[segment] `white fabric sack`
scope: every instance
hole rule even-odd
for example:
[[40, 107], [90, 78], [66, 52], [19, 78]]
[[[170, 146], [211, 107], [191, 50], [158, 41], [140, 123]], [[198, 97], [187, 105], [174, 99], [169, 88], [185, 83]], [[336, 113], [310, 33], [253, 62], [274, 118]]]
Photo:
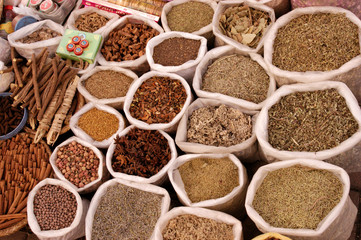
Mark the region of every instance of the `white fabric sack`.
[[[231, 153], [235, 155], [243, 162], [252, 162], [256, 161], [255, 155], [257, 152], [256, 138], [255, 129], [255, 125], [258, 112], [254, 111], [249, 111], [244, 109], [239, 106], [232, 103], [225, 103], [216, 99], [212, 99], [198, 98], [188, 108], [186, 112], [183, 116], [178, 126], [176, 134], [175, 141], [178, 147], [183, 151], [187, 153], [207, 153], [222, 154]], [[219, 106], [222, 104], [237, 109], [246, 114], [251, 115], [252, 119], [252, 136], [246, 140], [241, 143], [227, 147], [221, 146], [217, 147], [217, 146], [206, 145], [192, 142], [187, 142], [187, 138], [188, 120], [191, 115], [193, 111], [199, 108], [211, 106]]]
[[6, 65], [10, 63], [11, 61], [10, 45], [7, 40], [4, 39], [0, 37], [0, 62], [2, 62]]
[[259, 111], [265, 103], [265, 99], [262, 103], [256, 103], [226, 95], [219, 93], [214, 92], [210, 92], [202, 90], [203, 76], [206, 72], [211, 64], [218, 59], [224, 56], [235, 54], [239, 54], [244, 56], [249, 57], [263, 67], [263, 68], [270, 77], [268, 93], [267, 98], [271, 96], [276, 89], [276, 85], [275, 81], [273, 77], [269, 72], [267, 67], [263, 59], [259, 54], [253, 53], [248, 53], [237, 49], [230, 45], [226, 45], [221, 47], [215, 48], [207, 52], [204, 57], [198, 65], [193, 79], [193, 87], [198, 97], [205, 98], [213, 99], [217, 99], [223, 102], [233, 103], [251, 111]]
[[[124, 105], [124, 112], [128, 121], [132, 124], [142, 129], [153, 130], [163, 130], [169, 133], [174, 133], [176, 130], [179, 122], [182, 117], [186, 111], [192, 100], [192, 96], [191, 89], [187, 82], [181, 77], [175, 74], [158, 72], [154, 71], [149, 72], [144, 74], [140, 78], [133, 82], [129, 89], [125, 98]], [[145, 122], [132, 117], [129, 111], [132, 102], [134, 97], [134, 95], [143, 82], [153, 77], [153, 76], [164, 77], [168, 77], [172, 79], [178, 80], [181, 82], [185, 89], [187, 96], [186, 100], [182, 109], [173, 119], [170, 123], [157, 123], [149, 124]]]
[[[0, 74], [0, 93], [5, 92], [9, 87], [11, 82], [12, 83], [14, 80], [14, 73], [12, 72], [8, 72], [10, 73], [6, 73]], [[7, 69], [7, 68], [1, 60], [0, 62], [0, 71], [3, 70]]]
[[319, 82], [328, 80], [344, 82], [349, 87], [360, 103], [361, 103], [361, 86], [360, 82], [361, 70], [361, 54], [355, 57], [337, 69], [329, 71], [316, 71], [296, 72], [283, 70], [277, 67], [272, 64], [273, 50], [274, 52], [273, 46], [278, 30], [282, 27], [286, 25], [292, 20], [305, 14], [328, 13], [345, 13], [348, 19], [359, 27], [358, 32], [359, 32], [360, 46], [361, 49], [361, 20], [351, 12], [342, 8], [332, 7], [310, 7], [306, 8], [299, 8], [292, 11], [279, 18], [269, 31], [264, 44], [264, 58], [266, 63], [269, 67], [270, 71], [274, 76], [278, 86], [296, 83], [306, 83]]
[[[27, 210], [28, 224], [35, 235], [41, 240], [74, 240], [81, 237], [85, 236], [85, 219], [89, 206], [89, 200], [83, 200], [73, 187], [72, 187], [67, 183], [63, 181], [51, 178], [47, 178], [37, 184], [29, 194], [27, 202]], [[69, 227], [57, 230], [51, 230], [43, 231], [41, 230], [33, 211], [34, 211], [33, 203], [35, 195], [40, 188], [48, 184], [60, 186], [72, 193], [73, 193], [76, 198], [77, 204], [77, 209], [75, 217], [72, 224]]]
[[[349, 196], [350, 186], [350, 180], [348, 174], [341, 168], [318, 160], [302, 159], [291, 160], [269, 164], [259, 168], [255, 175], [254, 175], [248, 188], [245, 207], [248, 215], [256, 225], [258, 229], [264, 233], [269, 232], [275, 232], [286, 235], [295, 240], [347, 240], [350, 236], [353, 228], [357, 213], [357, 208], [353, 203]], [[317, 169], [321, 169], [329, 171], [335, 174], [339, 178], [343, 185], [343, 194], [339, 202], [318, 225], [317, 229], [299, 229], [281, 228], [273, 227], [262, 218], [255, 210], [252, 205], [254, 197], [259, 187], [268, 173], [279, 169], [293, 166], [298, 164]]]
[[[240, 50], [251, 53], [256, 53], [261, 52], [265, 41], [268, 37], [269, 31], [271, 27], [275, 21], [275, 14], [273, 9], [267, 6], [257, 3], [245, 0], [230, 0], [228, 1], [223, 1], [219, 2], [215, 13], [213, 17], [212, 26], [215, 37], [215, 46], [230, 45]], [[242, 3], [249, 6], [255, 9], [259, 9], [268, 13], [271, 21], [268, 27], [266, 28], [264, 36], [260, 40], [256, 48], [252, 48], [237, 41], [223, 34], [223, 33], [219, 26], [219, 22], [220, 18], [223, 13], [227, 8], [240, 5]]]
[[79, 92], [83, 95], [87, 103], [88, 102], [92, 102], [109, 106], [119, 110], [123, 108], [123, 106], [125, 99], [125, 95], [124, 97], [110, 98], [106, 98], [100, 99], [90, 94], [83, 84], [83, 82], [97, 72], [106, 70], [110, 70], [118, 72], [123, 74], [133, 79], [133, 82], [138, 79], [138, 76], [133, 72], [127, 69], [122, 68], [118, 67], [108, 66], [98, 66], [93, 69], [89, 71], [80, 78], [77, 88]]
[[[236, 156], [232, 154], [188, 154], [180, 156], [176, 159], [175, 164], [172, 165], [168, 171], [168, 176], [172, 185], [175, 190], [177, 194], [178, 198], [183, 205], [191, 207], [199, 207], [206, 208], [223, 212], [230, 214], [236, 217], [240, 217], [245, 212], [244, 205], [246, 193], [248, 182], [247, 173], [245, 168]], [[186, 191], [181, 175], [178, 169], [182, 165], [191, 160], [199, 158], [224, 158], [227, 157], [237, 166], [239, 178], [239, 185], [233, 189], [230, 193], [220, 198], [206, 200], [198, 202], [192, 202], [189, 198]]]
[[79, 9], [72, 11], [72, 12], [68, 18], [65, 28], [68, 29], [79, 30], [75, 27], [75, 23], [79, 16], [85, 14], [94, 12], [107, 18], [108, 20], [109, 21], [105, 25], [94, 32], [92, 33], [99, 34], [100, 34], [109, 27], [118, 19], [119, 19], [119, 15], [114, 13], [109, 12], [92, 7], [88, 7], [80, 9]]
[[[168, 32], [173, 31], [168, 27], [167, 15], [171, 10], [173, 7], [184, 3], [189, 2], [189, 0], [176, 0], [169, 2], [165, 5], [164, 6], [162, 10], [161, 21], [165, 32]], [[191, 33], [193, 34], [206, 37], [206, 36], [210, 34], [213, 35], [212, 30], [212, 23], [211, 23], [206, 26], [205, 26], [198, 30]], [[208, 5], [212, 8], [215, 13], [217, 5], [216, 1], [210, 0], [196, 0], [196, 2], [199, 2], [204, 3]]]
[[[15, 47], [17, 52], [22, 56], [28, 59], [31, 59], [32, 54], [38, 55], [44, 47], [47, 47], [49, 52], [49, 57], [53, 57], [61, 40], [62, 36], [64, 33], [64, 27], [50, 20], [45, 20], [43, 21], [37, 22], [26, 26], [15, 32], [8, 35], [8, 39], [9, 43], [12, 47]], [[23, 38], [43, 27], [47, 27], [61, 34], [60, 36], [46, 40], [36, 42], [28, 44], [22, 43], [16, 41]]]
[[290, 1], [288, 0], [248, 0], [249, 2], [253, 2], [263, 4], [270, 7], [274, 9], [276, 15], [279, 16], [280, 16], [286, 13], [290, 10]]
[[116, 133], [115, 133], [110, 137], [109, 138], [102, 141], [97, 141], [94, 139], [78, 126], [78, 122], [80, 117], [85, 113], [94, 108], [107, 112], [116, 116], [119, 121], [119, 125], [118, 130], [119, 131], [123, 130], [125, 126], [125, 122], [123, 116], [115, 109], [106, 105], [99, 104], [97, 103], [90, 102], [85, 105], [75, 114], [71, 117], [69, 125], [74, 134], [81, 139], [82, 139], [98, 148], [108, 148], [111, 143], [116, 135]]
[[169, 221], [177, 217], [177, 216], [189, 214], [204, 218], [211, 219], [216, 221], [222, 223], [233, 225], [233, 232], [234, 240], [243, 240], [243, 234], [242, 223], [237, 219], [225, 213], [207, 209], [194, 207], [176, 207], [171, 210], [167, 213], [161, 217], [159, 219], [156, 225], [155, 230], [155, 234], [154, 240], [163, 240], [162, 232], [166, 227]]
[[[151, 39], [148, 43], [146, 47], [146, 57], [148, 62], [151, 69], [155, 71], [171, 73], [175, 73], [187, 80], [189, 84], [191, 84], [196, 68], [207, 51], [207, 42], [206, 38], [196, 35], [190, 33], [171, 31], [172, 32], [167, 32], [159, 35]], [[160, 64], [155, 63], [153, 59], [153, 55], [154, 49], [157, 45], [170, 38], [183, 38], [197, 40], [201, 42], [198, 52], [197, 58], [193, 60], [190, 60], [178, 66], [164, 66]]]
[[[56, 147], [50, 157], [49, 161], [55, 174], [55, 177], [61, 180], [66, 182], [71, 186], [80, 194], [84, 194], [96, 191], [99, 186], [104, 182], [109, 179], [109, 174], [106, 169], [105, 162], [105, 158], [101, 151], [89, 143], [79, 138], [75, 137], [70, 137], [70, 138], [66, 140]], [[66, 179], [62, 173], [56, 165], [57, 153], [60, 147], [70, 144], [73, 140], [80, 144], [91, 149], [99, 159], [98, 174], [98, 178], [95, 180], [80, 188], [76, 186], [71, 182], [67, 179]]]
[[[102, 33], [103, 38], [103, 42], [107, 41], [109, 33], [115, 29], [121, 28], [128, 23], [140, 24], [144, 24], [149, 26], [158, 31], [160, 34], [164, 32], [163, 28], [158, 24], [152, 20], [140, 16], [132, 15], [128, 15], [122, 17], [116, 21], [110, 26], [105, 29]], [[117, 62], [118, 61], [107, 61], [104, 57], [100, 51], [97, 57], [97, 60], [100, 65], [107, 66], [116, 66], [129, 69], [136, 72], [146, 72], [149, 70], [149, 66], [147, 62], [147, 58], [145, 54], [134, 60], [129, 60]], [[101, 45], [100, 49], [103, 47]]]
[[[110, 145], [106, 154], [106, 164], [107, 168], [110, 173], [114, 178], [125, 179], [125, 180], [140, 183], [148, 183], [156, 185], [160, 185], [168, 180], [167, 170], [175, 163], [177, 156], [177, 152], [174, 141], [167, 133], [161, 130], [157, 130], [168, 140], [168, 144], [171, 152], [171, 158], [167, 164], [156, 174], [148, 178], [143, 177], [119, 172], [115, 172], [112, 167], [112, 160], [114, 151], [116, 147], [115, 137]], [[120, 137], [125, 136], [131, 129], [137, 126], [131, 125], [122, 131], [118, 131], [116, 135]]]
[[[264, 160], [270, 163], [275, 161], [292, 159], [305, 158], [320, 160], [326, 160], [332, 158], [338, 158], [338, 164], [341, 168], [350, 164], [352, 165], [347, 167], [352, 171], [361, 171], [361, 165], [356, 163], [360, 160], [360, 155], [356, 152], [350, 151], [347, 155], [343, 155], [346, 151], [353, 150], [351, 149], [361, 142], [361, 110], [356, 99], [346, 85], [340, 82], [327, 81], [323, 82], [320, 82], [304, 84], [296, 84], [284, 86], [280, 88], [269, 98], [267, 100], [258, 117], [255, 128], [258, 141], [260, 154], [263, 159]], [[302, 92], [322, 90], [335, 88], [341, 96], [345, 98], [347, 106], [360, 126], [357, 132], [349, 138], [334, 148], [316, 152], [302, 152], [282, 151], [272, 147], [268, 140], [268, 110], [284, 96], [297, 92]]]
[[[106, 192], [108, 187], [119, 184], [137, 189], [148, 192], [156, 194], [163, 196], [161, 207], [161, 212], [160, 216], [162, 216], [168, 212], [170, 205], [171, 200], [169, 195], [167, 191], [163, 188], [149, 184], [132, 182], [125, 180], [116, 178], [108, 181], [101, 185], [93, 197], [91, 201], [88, 213], [86, 217], [85, 230], [86, 235], [86, 239], [92, 239], [92, 228], [94, 216], [101, 199]], [[154, 232], [153, 233], [151, 239], [153, 238]]]

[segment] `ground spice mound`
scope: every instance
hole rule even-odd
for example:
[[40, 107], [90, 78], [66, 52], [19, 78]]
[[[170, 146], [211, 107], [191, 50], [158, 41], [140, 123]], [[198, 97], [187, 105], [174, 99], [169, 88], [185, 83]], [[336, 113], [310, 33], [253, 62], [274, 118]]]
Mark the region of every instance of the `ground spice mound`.
[[279, 169], [268, 173], [260, 186], [257, 190], [252, 204], [255, 210], [260, 214], [263, 219], [273, 227], [298, 229], [302, 228], [309, 229], [316, 229], [318, 225], [339, 202], [343, 193], [343, 183], [333, 173], [326, 170], [315, 169], [298, 165], [290, 167]]
[[105, 70], [103, 71], [99, 71], [95, 73], [83, 82], [84, 86], [91, 95], [99, 99], [104, 99], [121, 97], [125, 96], [130, 86], [134, 79], [122, 73], [110, 70]]
[[319, 13], [317, 14], [306, 14], [292, 20], [287, 24], [278, 30], [273, 46], [274, 50], [272, 60], [273, 64], [279, 68], [284, 70], [301, 72], [312, 71], [328, 71], [340, 68], [341, 66], [360, 54], [359, 31], [358, 26], [350, 21], [344, 14]]
[[202, 86], [202, 90], [205, 91], [219, 93], [241, 99], [256, 103], [260, 103], [266, 99], [269, 87], [269, 77], [264, 69], [255, 61], [248, 57], [234, 54], [234, 55], [225, 56], [218, 59], [208, 67], [207, 72], [203, 75]]
[[238, 167], [228, 158], [196, 158], [185, 163], [178, 168], [187, 194], [189, 198], [193, 203], [211, 199], [215, 199], [223, 197], [230, 193], [233, 189], [239, 185]]
[[333, 148], [349, 138], [359, 129], [359, 126], [349, 109], [344, 98], [338, 93], [336, 89], [328, 89], [326, 90], [304, 92], [298, 92], [290, 94], [281, 98], [279, 102], [274, 105], [269, 109], [268, 114], [269, 119], [268, 126], [268, 141], [275, 149], [290, 151], [300, 151], [315, 152]]
[[181, 239], [188, 240], [200, 239], [215, 240], [230, 240], [234, 239], [232, 227], [234, 226], [225, 223], [214, 221], [216, 220], [195, 216], [196, 215], [185, 214], [176, 217], [170, 220], [167, 225], [164, 229], [162, 233], [164, 240], [177, 240]]
[[189, 118], [187, 134], [187, 141], [202, 144], [216, 146], [222, 146], [227, 147], [241, 143], [252, 136], [252, 121], [251, 117], [243, 113], [240, 110], [223, 105], [214, 107], [214, 106], [203, 107], [194, 111]]

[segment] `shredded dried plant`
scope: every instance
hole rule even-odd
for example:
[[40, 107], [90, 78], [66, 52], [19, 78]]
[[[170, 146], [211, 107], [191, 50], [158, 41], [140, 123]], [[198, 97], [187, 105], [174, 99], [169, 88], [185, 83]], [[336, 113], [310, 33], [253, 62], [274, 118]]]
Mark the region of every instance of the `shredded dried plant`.
[[316, 14], [306, 14], [292, 20], [287, 24], [278, 30], [274, 43], [273, 64], [283, 70], [300, 72], [313, 71], [328, 71], [340, 68], [341, 66], [360, 54], [359, 31], [358, 26], [352, 22], [343, 14], [320, 13]]
[[268, 114], [269, 118], [268, 129], [268, 133], [269, 143], [275, 148], [280, 150], [316, 152], [328, 149], [335, 147], [353, 135], [358, 130], [359, 126], [349, 109], [344, 98], [338, 93], [336, 89], [329, 89], [325, 90], [304, 92], [298, 92], [290, 94], [281, 98], [279, 102], [272, 106], [269, 110]]
[[300, 229], [300, 228], [309, 229], [316, 229], [318, 225], [337, 204], [339, 203], [343, 193], [343, 185], [339, 178], [332, 173], [333, 172], [297, 165], [291, 167], [279, 169], [268, 173], [260, 186], [257, 190], [252, 204], [255, 209], [267, 223], [274, 227]]
[[203, 75], [202, 90], [210, 92], [214, 92], [245, 100], [256, 103], [259, 103], [266, 100], [270, 82], [269, 77], [264, 69], [255, 61], [254, 61], [249, 57], [234, 54], [234, 55], [225, 56], [218, 59], [208, 67], [207, 72]]

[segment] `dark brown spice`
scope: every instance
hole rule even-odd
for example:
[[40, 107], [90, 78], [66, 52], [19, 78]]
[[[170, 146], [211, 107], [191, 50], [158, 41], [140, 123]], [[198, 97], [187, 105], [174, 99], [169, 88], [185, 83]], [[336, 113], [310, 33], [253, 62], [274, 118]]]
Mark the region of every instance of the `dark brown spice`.
[[176, 115], [181, 111], [185, 103], [187, 96], [186, 91], [180, 80], [172, 79], [168, 77], [159, 77], [155, 76], [144, 81], [134, 94], [133, 100], [130, 106], [129, 111], [132, 117], [136, 118], [149, 124], [156, 123], [170, 123]]
[[117, 136], [115, 140], [116, 148], [115, 146], [112, 162], [112, 167], [115, 172], [118, 172], [145, 177], [150, 177], [156, 174], [168, 163], [171, 158], [171, 151], [167, 140], [159, 131], [151, 130], [143, 130], [135, 127], [130, 130], [126, 135], [121, 137]]
[[12, 108], [13, 100], [10, 96], [5, 96], [7, 97], [0, 97], [0, 135], [5, 135], [9, 133], [15, 129], [20, 123], [22, 119], [25, 111], [18, 106]]
[[189, 39], [180, 37], [170, 38], [165, 40], [153, 48], [153, 59], [155, 63], [165, 66], [178, 66], [190, 60], [193, 60], [197, 58], [199, 49], [201, 44], [200, 40]]

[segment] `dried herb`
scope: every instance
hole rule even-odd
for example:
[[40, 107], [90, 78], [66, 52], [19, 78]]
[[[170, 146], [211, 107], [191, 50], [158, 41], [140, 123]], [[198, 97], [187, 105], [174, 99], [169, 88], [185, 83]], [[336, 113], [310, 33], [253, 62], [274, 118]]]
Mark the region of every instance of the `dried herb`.
[[112, 167], [115, 172], [122, 172], [131, 175], [135, 175], [145, 177], [150, 177], [156, 174], [168, 163], [171, 158], [171, 151], [167, 140], [159, 131], [151, 130], [144, 130], [133, 127], [126, 135], [121, 137], [117, 136], [115, 140], [116, 148], [115, 146], [112, 162]]
[[292, 20], [287, 24], [278, 30], [274, 43], [274, 48], [272, 60], [274, 65], [284, 70], [301, 72], [312, 71], [330, 71], [338, 68], [360, 54], [359, 31], [358, 26], [350, 21], [344, 14], [319, 13], [317, 14], [306, 14]]
[[135, 93], [131, 104], [129, 110], [132, 117], [150, 124], [157, 123], [170, 123], [176, 115], [181, 111], [185, 103], [187, 96], [186, 90], [180, 80], [172, 79], [168, 77], [159, 77], [155, 76], [144, 81]]
[[98, 240], [130, 239], [149, 240], [152, 234], [156, 223], [161, 214], [162, 196], [120, 184], [116, 184], [108, 187], [106, 192], [101, 199], [95, 213], [92, 228], [92, 240]]
[[168, 25], [171, 30], [174, 31], [188, 32], [191, 33], [199, 30], [204, 27], [208, 25], [212, 22], [214, 11], [208, 4], [201, 2], [193, 1], [185, 2], [181, 4], [173, 6], [166, 16]]
[[241, 4], [242, 5], [227, 8], [220, 18], [219, 22], [219, 26], [222, 32], [227, 36], [239, 42], [252, 48], [256, 48], [262, 37], [264, 36], [266, 29], [269, 25], [271, 21], [268, 13], [264, 11], [252, 8], [246, 5]]
[[344, 98], [338, 93], [336, 89], [328, 89], [326, 90], [304, 92], [298, 92], [290, 94], [281, 98], [279, 102], [274, 105], [269, 109], [268, 138], [271, 145], [279, 150], [315, 152], [333, 148], [353, 135], [358, 130], [359, 126], [349, 109]]
[[99, 99], [115, 98], [120, 97], [124, 97], [126, 94], [130, 86], [134, 79], [122, 73], [110, 70], [102, 70], [104, 71], [99, 71], [95, 73], [83, 82], [82, 82], [84, 86], [91, 95]]
[[176, 217], [170, 220], [167, 225], [164, 229], [162, 233], [164, 240], [192, 239], [215, 239], [230, 240], [234, 239], [232, 227], [234, 226], [228, 224], [211, 219], [196, 216], [196, 215], [185, 214]]
[[288, 228], [295, 228], [316, 229], [318, 225], [339, 202], [342, 196], [343, 190], [343, 185], [339, 179], [333, 173], [326, 170], [315, 169], [308, 167], [297, 165], [291, 167], [279, 169], [268, 173], [260, 186], [257, 190], [252, 204], [255, 210], [261, 215], [263, 219], [273, 227]]
[[264, 69], [255, 61], [248, 57], [234, 54], [234, 55], [225, 56], [218, 59], [209, 66], [206, 72], [203, 76], [202, 86], [202, 90], [210, 92], [220, 93], [222, 94], [256, 103], [260, 103], [266, 99], [270, 82], [269, 77]]
[[238, 167], [228, 158], [196, 158], [185, 163], [178, 168], [187, 194], [189, 198], [193, 203], [207, 200], [220, 198], [225, 196], [230, 193], [233, 189], [239, 185]]
[[155, 63], [165, 66], [178, 66], [190, 60], [193, 60], [197, 58], [199, 50], [201, 44], [200, 40], [196, 40], [179, 37], [175, 37], [173, 38], [167, 39], [162, 42], [153, 48], [153, 59]]
[[214, 107], [215, 106], [203, 107], [194, 111], [189, 118], [187, 134], [187, 141], [202, 144], [216, 146], [222, 146], [227, 147], [241, 143], [251, 137], [252, 133], [252, 122], [251, 117], [237, 109], [226, 106], [222, 104], [222, 105]]

